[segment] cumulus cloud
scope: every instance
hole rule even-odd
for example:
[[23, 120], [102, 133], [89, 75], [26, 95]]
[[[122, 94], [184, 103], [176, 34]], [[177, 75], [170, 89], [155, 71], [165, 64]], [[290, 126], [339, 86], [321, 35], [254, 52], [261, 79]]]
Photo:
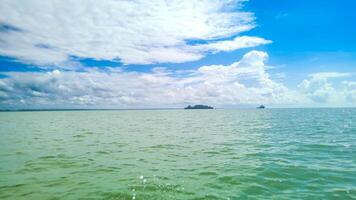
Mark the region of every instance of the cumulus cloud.
[[308, 79], [303, 80], [298, 86], [299, 89], [302, 95], [304, 95], [310, 99], [310, 103], [318, 103], [339, 105], [351, 103], [356, 103], [355, 92], [356, 94], [356, 86], [353, 81], [343, 81], [341, 87], [342, 88], [336, 88], [331, 80], [350, 76], [353, 75], [349, 73], [331, 72], [321, 72], [319, 73], [310, 74]]
[[251, 51], [243, 56], [241, 60], [228, 65], [217, 65], [203, 66], [195, 70], [185, 71], [173, 71], [163, 68], [156, 68], [149, 72], [129, 72], [116, 69], [93, 69], [81, 72], [69, 71], [35, 72], [9, 72], [5, 73], [8, 77], [0, 79], [0, 98], [2, 107], [32, 107], [36, 105], [42, 107], [59, 107], [63, 106], [76, 107], [80, 106], [87, 107], [93, 106], [98, 107], [116, 107], [120, 108], [141, 107], [172, 107], [198, 103], [205, 103], [218, 106], [225, 105], [250, 104], [258, 104], [263, 103], [274, 104], [297, 103], [296, 95], [282, 84], [272, 80], [266, 70], [265, 60], [269, 57], [265, 52]]
[[344, 89], [343, 94], [344, 94], [347, 101], [352, 103], [356, 103], [356, 81], [343, 81], [342, 84], [344, 85]]
[[[236, 36], [255, 27], [253, 13], [241, 11], [242, 4], [246, 0], [199, 0], [195, 1], [185, 0], [175, 0], [171, 1], [159, 0], [150, 1], [140, 0], [135, 1], [115, 0], [96, 1], [92, 0], [54, 0], [50, 1], [34, 0], [27, 1], [15, 0], [0, 0], [0, 54], [18, 59], [23, 62], [44, 66], [52, 65], [59, 66], [72, 66], [71, 57], [90, 58], [98, 60], [119, 60], [125, 64], [141, 64], [170, 62], [175, 63], [198, 60], [210, 52], [230, 51], [242, 48], [251, 47], [270, 43], [271, 41], [256, 37], [248, 36]], [[204, 42], [200, 45], [189, 43], [196, 40]], [[234, 39], [225, 39], [235, 36]]]

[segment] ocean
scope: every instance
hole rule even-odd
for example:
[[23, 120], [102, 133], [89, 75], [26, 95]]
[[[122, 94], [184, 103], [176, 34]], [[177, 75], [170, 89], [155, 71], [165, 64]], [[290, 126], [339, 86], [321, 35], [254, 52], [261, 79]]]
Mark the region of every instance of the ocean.
[[111, 199], [153, 199], [219, 199], [223, 200], [246, 199], [356, 199], [356, 108], [320, 108], [316, 109], [227, 109], [201, 110], [113, 110], [77, 111], [0, 112], [0, 199]]

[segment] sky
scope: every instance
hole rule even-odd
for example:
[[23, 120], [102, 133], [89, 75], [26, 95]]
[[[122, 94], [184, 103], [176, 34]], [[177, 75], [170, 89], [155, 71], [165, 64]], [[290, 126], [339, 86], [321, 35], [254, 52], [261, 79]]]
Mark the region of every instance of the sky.
[[147, 1], [143, 0], [130, 1], [126, 0], [51, 0], [47, 1], [35, 0], [0, 0], [0, 109], [109, 108], [178, 108], [191, 104], [206, 104], [221, 108], [248, 107], [264, 104], [270, 107], [347, 107], [356, 105], [356, 12], [356, 1], [344, 0], [265, 0], [174, 0], [170, 1], [158, 0]]

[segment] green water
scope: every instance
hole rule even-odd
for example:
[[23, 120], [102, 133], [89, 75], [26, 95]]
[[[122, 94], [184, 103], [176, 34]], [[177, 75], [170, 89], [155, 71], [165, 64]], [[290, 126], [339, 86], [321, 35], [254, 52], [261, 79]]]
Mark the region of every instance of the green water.
[[116, 111], [64, 111], [42, 112], [0, 112], [0, 199], [172, 199], [356, 199], [356, 109], [344, 109], [305, 109], [225, 110], [150, 110]]

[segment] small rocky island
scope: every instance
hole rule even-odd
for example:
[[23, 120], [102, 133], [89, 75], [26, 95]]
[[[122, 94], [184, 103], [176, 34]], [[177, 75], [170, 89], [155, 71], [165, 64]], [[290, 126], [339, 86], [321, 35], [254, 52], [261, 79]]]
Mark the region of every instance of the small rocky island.
[[190, 105], [184, 108], [185, 109], [215, 109], [213, 107], [205, 105], [196, 105], [192, 106]]

